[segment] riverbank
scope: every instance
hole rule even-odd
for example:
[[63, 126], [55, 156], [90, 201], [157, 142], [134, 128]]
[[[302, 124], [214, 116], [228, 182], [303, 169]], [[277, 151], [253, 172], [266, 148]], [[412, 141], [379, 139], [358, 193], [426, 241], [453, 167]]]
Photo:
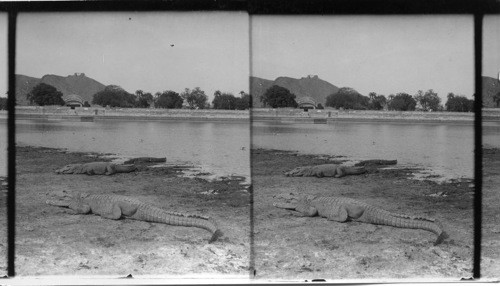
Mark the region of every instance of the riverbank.
[[[16, 119], [54, 120], [87, 121], [110, 120], [179, 120], [222, 121], [226, 122], [237, 121], [273, 121], [287, 123], [333, 123], [337, 121], [370, 121], [413, 122], [472, 123], [474, 119], [474, 113], [452, 112], [433, 112], [411, 111], [406, 112], [394, 111], [354, 110], [343, 110], [329, 109], [304, 111], [300, 109], [284, 108], [277, 109], [263, 108], [248, 110], [221, 110], [205, 109], [201, 110], [181, 109], [155, 109], [125, 108], [79, 107], [72, 109], [68, 107], [52, 106], [17, 106], [16, 111]], [[500, 109], [493, 109], [483, 109], [483, 121], [500, 121]], [[0, 111], [0, 115], [6, 115], [6, 111]]]
[[[215, 181], [208, 181], [201, 178], [204, 174], [199, 174], [189, 178], [183, 176], [184, 166], [153, 167], [149, 165], [139, 165], [137, 172], [116, 174], [111, 176], [59, 175], [53, 171], [67, 164], [112, 160], [113, 155], [107, 154], [68, 152], [58, 149], [31, 147], [17, 147], [16, 212], [16, 274], [20, 276], [59, 275], [87, 276], [92, 275], [112, 275], [116, 277], [154, 275], [165, 277], [210, 277], [247, 279], [249, 274], [250, 232], [249, 194], [248, 186], [241, 184], [245, 178], [225, 178]], [[124, 219], [116, 221], [93, 215], [72, 215], [67, 209], [46, 205], [46, 199], [62, 199], [66, 193], [83, 192], [94, 194], [114, 194], [130, 196], [170, 211], [197, 214], [214, 217], [224, 233], [223, 237], [214, 243], [208, 244], [210, 233], [205, 230], [193, 227], [174, 226]], [[6, 243], [0, 243], [0, 270], [5, 273]], [[0, 216], [0, 225], [6, 225], [6, 216]], [[5, 205], [5, 196], [1, 196], [0, 205]]]
[[[315, 279], [380, 279], [385, 281], [393, 279], [443, 279], [456, 281], [472, 275], [473, 231], [473, 206], [474, 184], [469, 180], [458, 180], [445, 183], [438, 183], [432, 180], [411, 180], [414, 169], [382, 168], [372, 168], [365, 174], [340, 178], [286, 177], [283, 173], [299, 166], [329, 163], [342, 163], [344, 158], [307, 155], [277, 150], [253, 150], [252, 155], [252, 181], [254, 189], [254, 243], [257, 278], [265, 280], [286, 280], [301, 281]], [[346, 196], [397, 213], [434, 218], [441, 222], [450, 238], [438, 246], [433, 246], [436, 236], [428, 231], [389, 227], [355, 222], [339, 223], [316, 217], [295, 217], [288, 211], [274, 207], [272, 202], [288, 202], [291, 198], [306, 194], [326, 196]], [[497, 267], [500, 255], [488, 255], [489, 266], [485, 265], [485, 274]], [[491, 204], [491, 212], [498, 216], [500, 212], [496, 204]], [[495, 158], [496, 165], [500, 158]], [[497, 245], [498, 239], [492, 245]], [[485, 204], [491, 203], [486, 199]]]

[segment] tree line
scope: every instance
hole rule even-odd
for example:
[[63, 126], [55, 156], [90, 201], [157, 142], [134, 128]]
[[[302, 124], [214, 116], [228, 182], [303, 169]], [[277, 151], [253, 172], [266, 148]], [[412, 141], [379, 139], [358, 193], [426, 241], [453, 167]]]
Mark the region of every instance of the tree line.
[[[387, 96], [378, 94], [374, 92], [370, 92], [368, 96], [362, 95], [352, 88], [348, 87], [342, 87], [337, 92], [327, 96], [325, 105], [328, 107], [358, 110], [384, 110], [407, 111], [421, 110], [426, 111], [439, 111], [470, 112], [474, 110], [474, 99], [469, 99], [462, 95], [456, 95], [453, 93], [448, 93], [446, 102], [444, 106], [441, 104], [441, 100], [437, 93], [430, 89], [426, 91], [419, 90], [414, 96], [403, 92]], [[292, 93], [286, 88], [275, 85], [268, 89], [259, 99], [265, 105], [273, 108], [284, 107], [297, 107], [296, 95]], [[317, 108], [322, 108], [321, 104], [318, 104]]]
[[[209, 109], [243, 110], [251, 108], [251, 96], [243, 91], [239, 92], [239, 98], [231, 93], [223, 93], [218, 90], [214, 93], [214, 98], [211, 104], [208, 101], [208, 96], [198, 86], [193, 89], [186, 88], [180, 94], [174, 91], [168, 90], [161, 92], [156, 92], [154, 95], [149, 92], [138, 90], [133, 94], [129, 93], [119, 86], [115, 85], [108, 85], [103, 90], [98, 92], [93, 95], [92, 104], [103, 106], [127, 108], [150, 108], [179, 109], [184, 107], [192, 109]], [[54, 87], [45, 83], [41, 83], [36, 86], [26, 95], [31, 104], [42, 105], [64, 105], [63, 94]], [[85, 101], [83, 106], [90, 106], [89, 102]]]

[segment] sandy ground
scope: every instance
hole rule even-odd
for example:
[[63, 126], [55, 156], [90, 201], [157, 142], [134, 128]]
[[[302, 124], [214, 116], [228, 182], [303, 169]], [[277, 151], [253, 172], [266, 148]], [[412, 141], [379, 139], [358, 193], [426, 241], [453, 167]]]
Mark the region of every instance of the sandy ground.
[[[120, 277], [131, 274], [138, 278], [142, 275], [157, 274], [168, 276], [195, 275], [248, 278], [250, 270], [250, 232], [249, 193], [237, 178], [214, 182], [209, 182], [200, 178], [181, 177], [179, 168], [151, 168], [143, 165], [134, 173], [109, 176], [57, 175], [53, 171], [62, 165], [100, 160], [97, 154], [67, 153], [57, 149], [20, 147], [17, 154], [17, 226], [16, 271], [18, 275], [116, 275]], [[252, 155], [252, 181], [254, 185], [254, 258], [256, 279], [277, 281], [323, 279], [391, 279], [442, 278], [454, 280], [472, 276], [473, 228], [473, 215], [472, 208], [474, 185], [469, 181], [457, 181], [440, 184], [430, 180], [419, 181], [410, 179], [413, 169], [370, 169], [367, 174], [340, 178], [292, 178], [283, 176], [283, 172], [298, 166], [338, 161], [343, 158], [312, 156], [274, 150], [253, 150]], [[212, 244], [208, 244], [209, 232], [198, 228], [173, 226], [130, 220], [112, 221], [93, 215], [73, 215], [64, 209], [46, 205], [45, 199], [56, 198], [66, 192], [83, 191], [94, 193], [108, 193], [133, 196], [172, 211], [197, 213], [216, 217], [226, 236]], [[285, 201], [300, 194], [341, 195], [357, 199], [394, 212], [432, 217], [440, 220], [451, 237], [442, 244], [434, 247], [435, 234], [421, 230], [404, 229], [353, 222], [337, 223], [321, 218], [304, 218], [293, 216], [288, 211], [272, 207], [273, 201]], [[484, 153], [483, 224], [483, 249], [482, 271], [483, 277], [499, 277], [500, 269], [500, 192], [500, 150], [486, 149]], [[0, 275], [6, 273], [6, 236], [0, 236]], [[5, 181], [0, 180], [0, 205], [5, 206]], [[5, 229], [6, 217], [0, 215], [0, 226]]]
[[[340, 178], [286, 177], [283, 172], [299, 166], [319, 164], [340, 160], [343, 158], [325, 158], [273, 150], [254, 150], [252, 154], [252, 182], [254, 186], [255, 265], [257, 278], [266, 280], [357, 279], [435, 279], [439, 278], [458, 279], [472, 276], [473, 230], [473, 199], [474, 185], [469, 181], [458, 181], [442, 184], [429, 180], [420, 181], [408, 179], [415, 170], [405, 169], [392, 170], [370, 169], [367, 174]], [[430, 217], [441, 221], [450, 237], [442, 245], [432, 246], [436, 236], [428, 231], [405, 229], [354, 222], [340, 223], [317, 217], [296, 217], [286, 210], [274, 208], [272, 202], [283, 201], [300, 194], [312, 194], [326, 196], [343, 196], [353, 198], [393, 212]]]
[[[116, 275], [122, 277], [131, 274], [136, 277], [143, 275], [162, 275], [169, 276], [249, 278], [250, 231], [249, 208], [250, 196], [247, 186], [241, 185], [242, 178], [229, 178], [225, 180], [210, 182], [200, 178], [185, 178], [180, 175], [180, 168], [171, 167], [153, 168], [143, 165], [136, 172], [109, 176], [63, 175], [54, 174], [54, 170], [67, 164], [95, 161], [104, 161], [94, 154], [68, 153], [60, 150], [44, 148], [19, 147], [17, 151], [16, 274], [20, 276], [33, 275]], [[216, 218], [225, 236], [209, 245], [210, 232], [199, 228], [175, 226], [124, 219], [116, 221], [93, 215], [74, 215], [67, 209], [46, 205], [45, 200], [52, 198], [57, 199], [66, 192], [77, 192], [82, 191], [97, 194], [115, 194], [131, 196], [171, 211], [200, 214]], [[2, 240], [0, 257], [5, 257], [5, 244]], [[5, 197], [0, 203], [5, 206]], [[6, 222], [2, 217], [1, 225]], [[1, 271], [5, 271], [4, 263]]]
[[483, 195], [482, 246], [482, 252], [481, 271], [482, 277], [500, 279], [500, 149], [483, 149]]

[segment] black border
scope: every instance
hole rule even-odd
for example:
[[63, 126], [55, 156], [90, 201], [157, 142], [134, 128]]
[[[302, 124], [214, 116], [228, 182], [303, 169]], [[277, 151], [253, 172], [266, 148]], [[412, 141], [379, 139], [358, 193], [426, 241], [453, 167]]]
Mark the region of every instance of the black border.
[[7, 206], [7, 215], [8, 219], [7, 226], [8, 241], [7, 252], [7, 273], [9, 277], [15, 276], [15, 209], [16, 205], [15, 196], [16, 168], [15, 164], [16, 159], [15, 136], [15, 54], [15, 49], [16, 21], [17, 13], [13, 12], [9, 12], [8, 17], [8, 98], [7, 102], [8, 112], [8, 183]]
[[[8, 183], [7, 211], [8, 221], [8, 239], [7, 264], [9, 277], [15, 277], [15, 181], [16, 177], [15, 158], [15, 68], [16, 26], [17, 12], [89, 12], [102, 11], [106, 12], [135, 11], [237, 11], [246, 12], [252, 15], [367, 15], [437, 15], [442, 14], [469, 15], [474, 18], [474, 33], [475, 69], [474, 74], [476, 95], [482, 95], [482, 27], [484, 15], [500, 13], [500, 1], [490, 0], [330, 0], [286, 0], [268, 1], [246, 0], [195, 0], [145, 1], [128, 0], [124, 1], [86, 1], [64, 2], [55, 1], [25, 2], [0, 2], [0, 11], [8, 12], [8, 80], [9, 84], [8, 101]], [[474, 227], [473, 278], [480, 279], [482, 196], [482, 96], [475, 96], [475, 143], [474, 164], [475, 170]], [[250, 210], [251, 230], [253, 230], [253, 191], [252, 189]], [[251, 248], [250, 263], [251, 269], [250, 278], [253, 278], [254, 252]], [[251, 247], [253, 248], [253, 235], [251, 235]]]
[[474, 177], [475, 187], [473, 208], [474, 218], [474, 239], [473, 262], [473, 279], [480, 279], [482, 224], [482, 152], [482, 80], [482, 42], [483, 14], [474, 14], [474, 41], [475, 63], [475, 101], [474, 105], [475, 119], [474, 123], [475, 131], [474, 171]]

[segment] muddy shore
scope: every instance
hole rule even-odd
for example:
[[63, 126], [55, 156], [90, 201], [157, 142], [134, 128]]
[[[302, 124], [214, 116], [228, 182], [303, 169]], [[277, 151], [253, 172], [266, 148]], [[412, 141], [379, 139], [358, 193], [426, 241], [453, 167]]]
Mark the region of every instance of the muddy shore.
[[[389, 169], [372, 168], [365, 174], [340, 178], [286, 177], [282, 173], [298, 166], [342, 162], [342, 157], [321, 157], [274, 150], [253, 150], [252, 155], [252, 181], [254, 189], [254, 213], [256, 278], [267, 280], [299, 280], [324, 279], [328, 281], [340, 279], [444, 279], [457, 280], [472, 276], [473, 231], [473, 202], [474, 186], [471, 180], [455, 181], [440, 184], [431, 180], [413, 180], [411, 175], [416, 169]], [[434, 218], [441, 222], [450, 238], [438, 246], [433, 246], [436, 237], [433, 233], [421, 230], [405, 229], [354, 222], [340, 223], [317, 217], [296, 217], [286, 210], [274, 208], [272, 202], [284, 202], [301, 194], [350, 197], [392, 212]]]
[[[74, 153], [48, 148], [18, 147], [17, 152], [17, 218], [16, 271], [19, 276], [60, 275], [114, 275], [121, 277], [131, 274], [135, 277], [158, 275], [173, 277], [234, 277], [247, 280], [250, 276], [250, 197], [248, 186], [241, 185], [241, 178], [228, 178], [220, 181], [210, 182], [199, 177], [187, 178], [182, 175], [183, 166], [156, 168], [142, 164], [137, 172], [110, 176], [58, 175], [53, 171], [65, 164], [107, 160], [99, 157], [103, 154]], [[294, 152], [258, 149], [252, 151], [252, 180], [254, 192], [254, 258], [256, 279], [264, 281], [301, 281], [315, 279], [370, 279], [395, 280], [436, 279], [457, 280], [472, 276], [473, 231], [473, 206], [474, 184], [469, 180], [438, 183], [432, 180], [415, 180], [411, 178], [416, 169], [385, 169], [372, 167], [366, 174], [339, 178], [287, 178], [282, 173], [298, 166], [344, 161], [342, 156], [301, 155]], [[208, 245], [209, 233], [199, 228], [171, 226], [130, 220], [113, 221], [93, 215], [71, 215], [68, 210], [46, 205], [44, 200], [83, 190], [87, 192], [127, 195], [172, 211], [195, 213], [216, 217], [225, 235], [219, 241]], [[442, 244], [434, 247], [435, 234], [422, 230], [404, 229], [353, 222], [339, 223], [316, 217], [310, 218], [292, 216], [289, 211], [272, 207], [274, 201], [285, 201], [300, 194], [340, 195], [352, 198], [395, 212], [434, 218], [440, 221], [450, 237]], [[483, 204], [483, 244], [482, 275], [487, 278], [497, 277], [500, 272], [500, 192], [500, 149], [486, 149], [484, 153]], [[0, 275], [6, 273], [6, 236], [0, 236]], [[0, 205], [5, 206], [5, 185], [0, 185]], [[6, 226], [6, 216], [0, 216], [0, 225]]]
[[[120, 278], [131, 274], [136, 277], [143, 275], [160, 275], [170, 277], [214, 277], [247, 279], [249, 275], [250, 223], [248, 186], [242, 185], [243, 178], [225, 178], [212, 182], [197, 177], [187, 178], [182, 176], [183, 166], [153, 167], [139, 164], [138, 171], [131, 173], [121, 173], [110, 176], [58, 175], [53, 171], [67, 164], [111, 160], [100, 158], [101, 154], [73, 153], [62, 150], [46, 148], [17, 147], [16, 212], [16, 272], [17, 276], [68, 275], [84, 276], [95, 275], [115, 275]], [[175, 226], [124, 219], [115, 221], [94, 215], [73, 215], [68, 209], [45, 205], [46, 199], [60, 199], [66, 192], [73, 193], [83, 191], [93, 194], [116, 194], [134, 197], [170, 211], [197, 214], [214, 217], [224, 233], [223, 237], [209, 245], [210, 233], [200, 228]], [[0, 257], [5, 258], [6, 244], [2, 239], [0, 249]], [[5, 272], [5, 261], [0, 261], [1, 272]], [[5, 196], [1, 196], [0, 205], [5, 206]], [[6, 218], [2, 216], [0, 225], [6, 225]]]

